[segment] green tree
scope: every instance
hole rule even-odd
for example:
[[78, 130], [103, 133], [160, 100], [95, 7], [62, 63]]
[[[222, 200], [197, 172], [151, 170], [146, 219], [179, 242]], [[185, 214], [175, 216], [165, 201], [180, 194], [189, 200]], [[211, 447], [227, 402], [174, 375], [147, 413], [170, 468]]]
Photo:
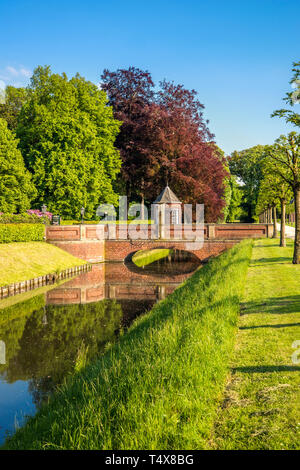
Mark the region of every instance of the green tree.
[[272, 162], [273, 171], [286, 183], [289, 185], [293, 193], [295, 208], [295, 237], [293, 261], [294, 264], [300, 264], [300, 133], [292, 132], [286, 136], [282, 135], [271, 148], [269, 146], [268, 155]]
[[80, 217], [80, 209], [83, 205], [86, 210], [85, 214], [88, 219], [95, 216], [97, 206], [104, 202], [117, 205], [117, 195], [114, 191], [112, 184], [120, 170], [121, 162], [118, 150], [113, 146], [121, 123], [114, 119], [112, 108], [107, 105], [107, 95], [94, 84], [77, 75], [69, 80], [65, 74], [60, 75], [51, 73], [50, 67], [39, 67], [34, 71], [28, 91], [28, 97], [21, 110], [17, 132], [26, 165], [33, 175], [33, 180], [39, 193], [35, 201], [36, 207], [45, 203], [51, 211], [57, 212], [66, 217]]
[[219, 160], [221, 161], [226, 172], [226, 176], [224, 178], [224, 188], [223, 195], [222, 199], [226, 202], [221, 215], [219, 219], [220, 224], [227, 221], [229, 213], [229, 209], [232, 197], [232, 187], [231, 180], [232, 176], [229, 169], [228, 162], [225, 155], [225, 152], [212, 141], [210, 144], [214, 150], [214, 153]]
[[18, 117], [22, 108], [22, 107], [26, 100], [27, 96], [27, 90], [24, 88], [18, 88], [11, 86], [7, 86], [2, 100], [0, 102], [0, 118], [6, 119], [9, 130], [15, 130], [17, 126], [18, 122]]
[[230, 198], [228, 206], [226, 212], [226, 216], [225, 221], [228, 222], [233, 222], [239, 220], [242, 211], [241, 210], [241, 206], [242, 198], [243, 194], [242, 189], [238, 184], [235, 176], [231, 174], [228, 182], [228, 186], [230, 189]]
[[30, 173], [26, 170], [21, 152], [17, 147], [18, 142], [13, 133], [8, 129], [6, 120], [0, 118], [0, 211], [9, 213], [22, 212], [30, 208], [30, 201], [37, 194], [31, 180]]
[[[273, 237], [277, 237], [277, 206], [280, 202], [281, 216], [280, 246], [286, 246], [285, 237], [285, 224], [286, 204], [292, 197], [292, 192], [289, 185], [276, 170], [276, 166], [273, 159], [269, 157], [269, 153], [267, 153], [262, 166], [263, 178], [261, 182], [257, 206], [257, 215], [264, 214], [271, 209], [273, 212], [273, 226], [274, 224]], [[281, 167], [282, 173], [286, 174], [286, 170], [284, 166]], [[272, 147], [270, 146], [269, 152], [272, 152]]]
[[[300, 62], [294, 62], [292, 70], [293, 74], [292, 79], [289, 81], [293, 88], [290, 92], [287, 92], [285, 98], [282, 99], [292, 107], [296, 104], [299, 104], [300, 100]], [[280, 117], [285, 119], [287, 123], [290, 123], [298, 127], [300, 126], [300, 114], [296, 112], [292, 109], [279, 109], [272, 113], [271, 117]]]
[[259, 145], [240, 151], [234, 151], [228, 160], [231, 173], [239, 178], [244, 185], [243, 190], [243, 195], [242, 206], [248, 215], [248, 221], [253, 221], [256, 211], [256, 207], [259, 191], [260, 183], [262, 179], [262, 173], [261, 164], [265, 151], [265, 146]]

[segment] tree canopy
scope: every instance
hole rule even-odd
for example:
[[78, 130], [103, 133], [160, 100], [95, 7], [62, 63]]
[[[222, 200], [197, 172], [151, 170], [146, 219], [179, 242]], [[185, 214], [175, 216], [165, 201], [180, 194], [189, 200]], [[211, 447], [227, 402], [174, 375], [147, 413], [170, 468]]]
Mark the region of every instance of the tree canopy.
[[20, 146], [27, 168], [31, 171], [38, 193], [34, 202], [38, 207], [45, 203], [52, 212], [58, 212], [65, 216], [79, 217], [81, 205], [85, 207], [87, 218], [95, 215], [97, 206], [102, 202], [117, 204], [117, 194], [113, 191], [112, 183], [120, 169], [121, 162], [118, 150], [113, 146], [121, 124], [114, 118], [112, 108], [108, 106], [106, 94], [95, 85], [78, 75], [69, 80], [65, 74], [60, 75], [51, 73], [50, 67], [38, 67], [34, 72], [27, 90], [27, 98], [18, 117], [17, 135], [20, 140]]
[[[293, 91], [287, 92], [283, 100], [292, 107], [296, 104], [300, 102], [300, 61], [295, 63], [294, 61], [292, 70], [293, 74], [292, 79], [291, 77], [290, 84], [292, 85]], [[277, 117], [284, 118], [287, 122], [292, 124], [298, 127], [300, 126], [300, 114], [296, 112], [292, 109], [281, 108], [281, 109], [276, 110], [272, 113], [271, 117]]]
[[256, 211], [256, 206], [258, 198], [260, 183], [263, 177], [262, 172], [262, 161], [265, 154], [266, 146], [258, 145], [251, 148], [240, 151], [234, 151], [228, 160], [231, 173], [239, 178], [243, 184], [243, 195], [242, 206], [248, 214], [248, 221], [252, 221]]
[[10, 130], [15, 130], [17, 126], [18, 121], [18, 117], [22, 108], [22, 107], [26, 100], [27, 96], [27, 90], [24, 88], [17, 88], [13, 86], [7, 86], [4, 93], [3, 102], [0, 102], [0, 118], [5, 119]]
[[30, 208], [30, 201], [36, 194], [34, 186], [32, 183], [30, 173], [26, 170], [21, 152], [20, 151], [17, 146], [18, 142], [13, 133], [7, 128], [7, 123], [4, 119], [0, 118], [0, 212], [12, 213], [19, 212], [24, 212], [25, 210]]
[[127, 70], [122, 69], [112, 72], [105, 70], [101, 77], [103, 90], [107, 92], [110, 104], [114, 107], [115, 117], [123, 122], [116, 144], [120, 151], [123, 163], [121, 173], [126, 185], [127, 196], [134, 199], [144, 198], [151, 203], [166, 184], [170, 185], [183, 203], [204, 203], [206, 221], [215, 221], [221, 216], [224, 205], [224, 180], [227, 174], [222, 160], [216, 154], [214, 147], [211, 143], [213, 136], [208, 130], [207, 123], [203, 118], [203, 105], [198, 101], [196, 92], [163, 80], [156, 91], [151, 75], [146, 71], [132, 67]]

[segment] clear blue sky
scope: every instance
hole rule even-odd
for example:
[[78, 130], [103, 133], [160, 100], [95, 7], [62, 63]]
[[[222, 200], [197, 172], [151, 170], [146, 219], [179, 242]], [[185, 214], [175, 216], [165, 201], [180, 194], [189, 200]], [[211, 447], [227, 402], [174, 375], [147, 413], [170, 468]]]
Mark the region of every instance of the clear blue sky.
[[293, 61], [300, 61], [300, 0], [105, 0], [54, 0], [50, 2], [38, 0], [0, 0], [0, 31], [1, 37], [0, 80], [6, 84], [22, 85], [27, 83], [31, 71], [38, 65], [49, 64], [56, 73], [66, 72], [70, 77], [77, 72], [97, 84], [104, 67], [112, 70], [133, 65], [151, 71], [155, 82], [165, 78], [197, 90], [200, 101], [206, 106], [205, 115], [210, 121], [209, 127], [215, 134], [217, 144], [227, 153], [259, 144], [271, 143], [281, 134], [289, 130], [282, 120], [270, 117], [271, 112], [281, 106], [284, 93], [290, 89], [291, 67]]

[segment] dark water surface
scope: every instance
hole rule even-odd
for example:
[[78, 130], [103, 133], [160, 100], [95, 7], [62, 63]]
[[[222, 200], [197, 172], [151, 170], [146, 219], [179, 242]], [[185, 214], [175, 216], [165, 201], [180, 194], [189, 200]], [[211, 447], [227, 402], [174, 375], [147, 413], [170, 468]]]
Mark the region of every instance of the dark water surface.
[[143, 268], [138, 268], [131, 263], [105, 263], [94, 265], [91, 270], [58, 286], [19, 302], [17, 297], [13, 298], [14, 305], [4, 308], [7, 303], [0, 302], [0, 443], [4, 441], [7, 433], [13, 433], [17, 427], [22, 425], [26, 416], [33, 415], [41, 404], [46, 400], [57, 385], [61, 384], [66, 376], [79, 369], [105, 351], [106, 345], [117, 340], [120, 330], [126, 329], [136, 317], [146, 312], [158, 301], [168, 295], [198, 268], [200, 262], [192, 255], [179, 256], [178, 252], [169, 257], [155, 262]]

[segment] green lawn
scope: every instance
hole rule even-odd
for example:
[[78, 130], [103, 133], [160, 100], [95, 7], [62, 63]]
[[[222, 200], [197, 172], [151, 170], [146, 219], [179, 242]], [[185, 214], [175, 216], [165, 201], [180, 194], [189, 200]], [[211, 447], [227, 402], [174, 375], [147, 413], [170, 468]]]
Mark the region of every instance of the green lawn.
[[292, 343], [300, 338], [300, 265], [291, 265], [293, 242], [287, 239], [287, 248], [280, 248], [276, 240], [261, 240], [255, 242], [252, 259], [248, 272], [244, 302], [242, 307], [234, 359], [222, 408], [219, 413], [219, 419], [216, 424], [211, 446], [218, 449], [300, 449], [300, 365], [294, 364], [291, 358], [293, 352]]
[[158, 260], [166, 257], [173, 253], [173, 249], [166, 249], [160, 248], [158, 249], [140, 250], [133, 255], [132, 260], [138, 267], [146, 266]]
[[5, 449], [200, 449], [207, 448], [220, 401], [222, 397], [232, 355], [242, 294], [244, 289], [247, 270], [252, 248], [252, 242], [244, 241], [205, 265], [168, 297], [155, 305], [151, 312], [138, 318], [126, 334], [122, 335], [118, 343], [111, 346], [104, 355], [73, 376], [54, 395], [48, 404], [43, 406], [39, 412], [4, 445]]
[[85, 264], [85, 262], [50, 244], [43, 242], [19, 242], [15, 243], [0, 244], [0, 286], [23, 281], [83, 264]]

